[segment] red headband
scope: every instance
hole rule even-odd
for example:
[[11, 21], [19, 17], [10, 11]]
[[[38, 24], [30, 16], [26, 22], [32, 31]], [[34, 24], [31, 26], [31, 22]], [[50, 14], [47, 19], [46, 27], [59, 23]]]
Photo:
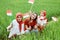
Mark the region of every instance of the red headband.
[[17, 13], [16, 15], [16, 19], [19, 15], [22, 19], [23, 15], [20, 13]]
[[40, 12], [43, 12], [44, 16], [46, 16], [46, 11], [44, 10]]
[[46, 16], [46, 11], [43, 11], [44, 16]]

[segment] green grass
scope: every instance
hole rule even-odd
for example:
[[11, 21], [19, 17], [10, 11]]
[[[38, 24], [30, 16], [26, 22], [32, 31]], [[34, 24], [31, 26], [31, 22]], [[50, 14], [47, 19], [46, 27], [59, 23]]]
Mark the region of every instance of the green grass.
[[[35, 0], [35, 3], [33, 5], [32, 11], [37, 12], [37, 14], [39, 14], [41, 10], [46, 10], [47, 11], [47, 15], [48, 21], [50, 21], [49, 23], [47, 25], [45, 29], [42, 34], [44, 36], [39, 36], [39, 33], [38, 35], [38, 39], [41, 40], [60, 40], [60, 35], [59, 37], [60, 33], [60, 28], [59, 30], [60, 26], [59, 23], [60, 25], [60, 21], [57, 22], [56, 23], [52, 21], [51, 21], [50, 22], [52, 15], [53, 16], [59, 17], [59, 21], [60, 19], [59, 15], [60, 17], [60, 0]], [[7, 40], [8, 32], [7, 34], [6, 28], [15, 17], [15, 14], [18, 12], [26, 13], [27, 12], [30, 10], [31, 4], [28, 3], [28, 0], [0, 0], [0, 40]], [[22, 37], [21, 40], [37, 40], [36, 39], [36, 37], [33, 33], [32, 37], [29, 33], [28, 35], [24, 36], [24, 39]], [[10, 17], [6, 15], [6, 11], [10, 9], [11, 11], [12, 9], [13, 16]], [[20, 39], [18, 38], [14, 39], [16, 40]]]

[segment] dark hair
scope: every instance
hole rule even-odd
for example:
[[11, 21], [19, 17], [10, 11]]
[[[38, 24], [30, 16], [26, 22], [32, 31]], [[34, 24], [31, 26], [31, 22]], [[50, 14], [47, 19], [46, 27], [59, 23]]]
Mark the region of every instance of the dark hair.
[[[37, 20], [37, 14], [35, 13], [36, 14], [36, 18], [33, 20]], [[30, 19], [31, 21], [31, 16]], [[34, 15], [34, 14], [33, 13], [33, 15]]]
[[37, 15], [36, 18], [33, 20], [37, 20]]

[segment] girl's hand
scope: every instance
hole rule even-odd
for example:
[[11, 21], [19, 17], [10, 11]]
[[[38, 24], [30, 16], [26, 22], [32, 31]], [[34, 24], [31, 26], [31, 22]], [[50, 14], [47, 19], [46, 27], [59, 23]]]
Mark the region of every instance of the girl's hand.
[[10, 26], [9, 27], [8, 25], [7, 30], [9, 30]]
[[10, 25], [7, 27], [7, 31], [10, 31], [13, 25]]
[[36, 25], [35, 24], [34, 29], [37, 29], [39, 27]]
[[31, 30], [31, 26], [28, 27], [30, 28], [26, 28], [29, 30]]

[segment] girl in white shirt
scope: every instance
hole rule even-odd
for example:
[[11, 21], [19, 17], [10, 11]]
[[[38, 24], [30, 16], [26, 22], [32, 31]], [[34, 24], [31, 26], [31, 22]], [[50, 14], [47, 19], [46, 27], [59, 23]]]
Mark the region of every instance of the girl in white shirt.
[[41, 12], [39, 17], [38, 15], [37, 23], [39, 27], [40, 32], [42, 30], [43, 30], [47, 22], [46, 13], [46, 11], [44, 10], [42, 11]]
[[24, 24], [22, 20], [22, 16], [23, 17], [21, 13], [17, 13], [16, 16], [16, 20], [15, 18], [7, 28], [7, 30], [11, 30], [10, 31], [8, 38], [10, 38], [15, 35], [25, 34], [24, 33]]

